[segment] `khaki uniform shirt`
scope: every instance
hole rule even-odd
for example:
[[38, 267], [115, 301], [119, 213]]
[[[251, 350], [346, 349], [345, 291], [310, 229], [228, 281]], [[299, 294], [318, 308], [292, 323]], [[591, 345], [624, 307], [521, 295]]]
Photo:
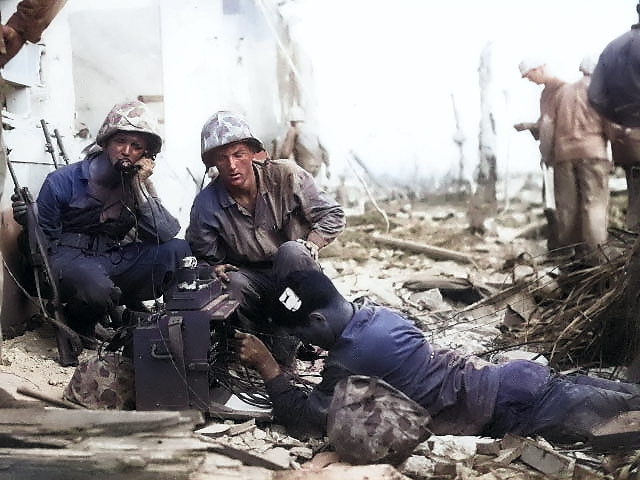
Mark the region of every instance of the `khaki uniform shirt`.
[[553, 164], [554, 132], [554, 112], [556, 105], [556, 96], [559, 90], [565, 83], [558, 79], [554, 79], [546, 83], [540, 98], [540, 116], [538, 120], [538, 134], [540, 142], [540, 149], [542, 161], [548, 165]]
[[212, 264], [228, 263], [238, 266], [249, 266], [254, 265], [267, 266], [280, 245], [291, 240], [306, 239], [311, 231], [319, 235], [328, 243], [337, 237], [345, 227], [344, 211], [338, 203], [317, 187], [310, 174], [289, 159], [253, 163], [258, 185], [254, 215], [241, 206], [230, 196], [219, 177], [215, 179], [196, 196], [192, 207], [186, 237], [195, 256]]
[[585, 75], [582, 79], [572, 84], [566, 84], [557, 92], [554, 116], [555, 129], [554, 134], [554, 162], [560, 162], [581, 159], [608, 159], [606, 134], [605, 129], [605, 120], [590, 106], [587, 96], [587, 90], [589, 82], [589, 77]]

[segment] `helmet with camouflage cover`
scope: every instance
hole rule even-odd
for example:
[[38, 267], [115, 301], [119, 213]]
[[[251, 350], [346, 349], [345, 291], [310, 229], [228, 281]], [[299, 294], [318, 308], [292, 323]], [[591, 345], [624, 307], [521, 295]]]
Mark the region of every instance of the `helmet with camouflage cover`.
[[162, 140], [158, 132], [158, 124], [157, 120], [148, 107], [143, 103], [137, 100], [115, 105], [108, 114], [99, 130], [96, 138], [96, 142], [100, 147], [105, 148], [110, 137], [118, 131], [141, 133], [146, 134], [149, 138], [148, 152], [152, 155], [156, 155], [161, 150]]
[[103, 352], [99, 354], [95, 353], [81, 359], [63, 393], [64, 399], [91, 409], [109, 409], [134, 410], [136, 406], [135, 395], [135, 378], [133, 361], [126, 356], [111, 352]]
[[264, 150], [262, 142], [256, 137], [252, 133], [246, 120], [241, 116], [228, 111], [218, 111], [207, 120], [202, 128], [201, 137], [201, 155], [203, 163], [208, 167], [212, 167], [212, 161], [208, 153], [219, 147], [242, 141], [246, 142], [258, 152]]
[[428, 411], [404, 394], [380, 378], [356, 375], [341, 379], [336, 385], [327, 416], [327, 434], [329, 441], [342, 460], [355, 464], [380, 463], [400, 464], [409, 457], [418, 444], [426, 440], [431, 434], [428, 425], [431, 419]]

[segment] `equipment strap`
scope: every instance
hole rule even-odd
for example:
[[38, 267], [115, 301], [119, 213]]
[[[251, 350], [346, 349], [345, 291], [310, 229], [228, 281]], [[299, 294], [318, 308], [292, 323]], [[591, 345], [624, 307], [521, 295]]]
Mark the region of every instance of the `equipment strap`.
[[186, 375], [184, 357], [184, 352], [182, 332], [182, 328], [183, 318], [180, 316], [171, 316], [168, 321], [169, 345], [175, 364], [184, 379]]

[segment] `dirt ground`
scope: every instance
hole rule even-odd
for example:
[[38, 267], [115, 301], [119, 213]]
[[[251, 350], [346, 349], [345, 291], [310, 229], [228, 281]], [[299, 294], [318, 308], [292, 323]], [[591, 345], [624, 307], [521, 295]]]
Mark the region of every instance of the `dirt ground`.
[[[544, 259], [546, 249], [543, 237], [521, 238], [518, 234], [544, 222], [541, 207], [535, 203], [537, 192], [523, 190], [523, 202], [512, 203], [496, 216], [486, 222], [487, 230], [484, 235], [472, 234], [467, 230], [466, 205], [462, 203], [413, 204], [403, 200], [387, 202], [378, 210], [372, 208], [367, 212], [349, 216], [347, 229], [336, 241], [321, 252], [321, 263], [325, 272], [331, 277], [344, 295], [351, 299], [367, 294], [379, 303], [399, 309], [419, 320], [425, 314], [424, 299], [414, 300], [411, 292], [402, 286], [407, 282], [427, 276], [455, 279], [466, 279], [499, 288], [509, 284], [513, 272], [505, 267], [514, 258], [531, 258]], [[20, 399], [29, 399], [16, 393], [17, 387], [25, 387], [55, 398], [60, 398], [74, 371], [73, 367], [62, 367], [56, 362], [57, 350], [53, 328], [46, 323], [20, 336], [2, 340], [0, 379], [4, 388]], [[485, 325], [467, 325], [448, 328], [446, 324], [434, 328], [430, 340], [437, 344], [473, 352], [487, 345], [498, 332], [493, 323]], [[472, 263], [443, 259], [434, 259], [427, 255], [385, 245], [371, 238], [376, 232], [397, 238], [470, 255]], [[453, 305], [437, 297], [435, 306], [445, 310], [464, 307], [463, 303]], [[528, 195], [534, 202], [525, 201]]]

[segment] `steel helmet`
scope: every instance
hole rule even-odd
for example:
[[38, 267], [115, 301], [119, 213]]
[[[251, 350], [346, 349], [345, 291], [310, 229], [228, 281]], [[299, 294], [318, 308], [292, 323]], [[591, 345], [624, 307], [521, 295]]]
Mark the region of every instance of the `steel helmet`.
[[143, 103], [137, 100], [115, 105], [108, 114], [99, 130], [96, 138], [96, 142], [100, 147], [105, 148], [110, 137], [118, 131], [141, 133], [147, 134], [150, 139], [148, 147], [148, 150], [151, 155], [155, 155], [161, 150], [162, 140], [158, 132], [158, 124], [157, 120], [148, 107]]
[[407, 459], [419, 444], [432, 435], [428, 425], [431, 419], [428, 411], [406, 395], [380, 378], [352, 375], [341, 380], [336, 384], [331, 402], [327, 413], [327, 435], [330, 443], [341, 460], [354, 464], [388, 463], [398, 465]]
[[246, 120], [241, 116], [228, 111], [218, 111], [207, 120], [204, 125], [201, 134], [201, 155], [203, 163], [208, 167], [212, 166], [211, 160], [207, 160], [208, 153], [216, 148], [237, 142], [246, 141], [259, 151], [265, 150], [261, 141], [253, 135]]

